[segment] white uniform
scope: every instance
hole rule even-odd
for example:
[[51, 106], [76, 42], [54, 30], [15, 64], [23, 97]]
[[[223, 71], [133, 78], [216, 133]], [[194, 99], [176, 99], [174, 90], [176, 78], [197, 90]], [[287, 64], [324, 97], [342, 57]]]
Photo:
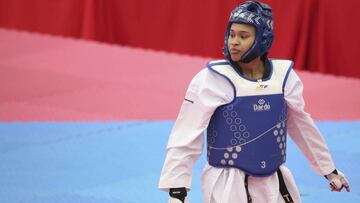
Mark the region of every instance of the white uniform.
[[[199, 157], [203, 151], [204, 143], [204, 133], [216, 108], [232, 101], [234, 97], [234, 93], [233, 88], [227, 80], [207, 68], [202, 70], [194, 77], [189, 86], [179, 114], [168, 141], [166, 158], [161, 175], [159, 184], [159, 188], [167, 192], [170, 188], [185, 187], [190, 191], [192, 178], [192, 170], [194, 163]], [[288, 109], [288, 119], [287, 132], [303, 153], [314, 171], [320, 175], [326, 175], [331, 173], [335, 168], [330, 154], [324, 139], [315, 125], [309, 114], [304, 112], [303, 87], [302, 83], [294, 70], [291, 70], [288, 77], [284, 90], [284, 94]], [[247, 197], [244, 185], [245, 173], [239, 169], [235, 168], [217, 168], [206, 164], [203, 170], [202, 179], [202, 184], [205, 203], [247, 203]], [[276, 173], [267, 177], [248, 177], [249, 193], [254, 203], [283, 203], [284, 201], [279, 191], [279, 181]], [[280, 169], [283, 175], [287, 187], [295, 203], [301, 202], [299, 193], [292, 175], [288, 168], [281, 164]]]

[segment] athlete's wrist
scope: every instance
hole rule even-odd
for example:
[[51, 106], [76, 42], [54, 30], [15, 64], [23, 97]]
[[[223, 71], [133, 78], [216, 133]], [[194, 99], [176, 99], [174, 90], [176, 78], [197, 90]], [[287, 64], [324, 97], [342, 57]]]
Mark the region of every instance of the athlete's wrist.
[[169, 193], [170, 196], [174, 198], [178, 199], [182, 202], [184, 202], [187, 195], [187, 191], [185, 187], [181, 187], [179, 188], [170, 188]]

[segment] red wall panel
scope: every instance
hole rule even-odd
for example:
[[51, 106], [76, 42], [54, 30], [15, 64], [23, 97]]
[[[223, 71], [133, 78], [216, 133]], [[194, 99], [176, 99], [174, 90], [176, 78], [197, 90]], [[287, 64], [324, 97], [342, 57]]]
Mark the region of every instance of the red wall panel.
[[[4, 27], [94, 40], [125, 45], [180, 53], [221, 58], [226, 24], [231, 10], [241, 1], [228, 0], [224, 1], [220, 0], [177, 1], [155, 0], [150, 1], [142, 0], [65, 0], [59, 1], [37, 0], [0, 0], [0, 26]], [[358, 49], [360, 42], [358, 35], [360, 31], [357, 21], [360, 17], [360, 1], [354, 0], [344, 0], [340, 3], [336, 0], [293, 0], [289, 1], [277, 0], [263, 0], [272, 6], [275, 20], [275, 41], [269, 56], [280, 58], [287, 58], [295, 60], [295, 68], [360, 78], [360, 70], [357, 66], [357, 61], [360, 57]]]

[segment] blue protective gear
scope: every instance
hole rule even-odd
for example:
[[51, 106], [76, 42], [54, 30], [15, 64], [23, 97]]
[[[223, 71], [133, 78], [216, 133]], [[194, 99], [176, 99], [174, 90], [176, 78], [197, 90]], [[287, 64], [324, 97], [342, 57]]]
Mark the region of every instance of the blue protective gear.
[[255, 1], [246, 1], [235, 8], [231, 13], [225, 36], [224, 54], [229, 61], [232, 61], [227, 45], [229, 36], [230, 30], [232, 23], [242, 23], [252, 25], [254, 26], [256, 31], [256, 35], [254, 43], [247, 52], [243, 54], [239, 62], [247, 63], [251, 61], [257, 57], [266, 54], [271, 47], [274, 38], [273, 33], [273, 20], [272, 11], [271, 7], [266, 4]]

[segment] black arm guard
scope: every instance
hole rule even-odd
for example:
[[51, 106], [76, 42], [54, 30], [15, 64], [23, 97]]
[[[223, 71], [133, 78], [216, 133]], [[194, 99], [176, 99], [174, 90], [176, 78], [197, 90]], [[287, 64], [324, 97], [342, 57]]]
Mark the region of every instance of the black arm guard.
[[171, 197], [179, 199], [180, 201], [184, 203], [185, 199], [186, 195], [187, 197], [187, 192], [185, 188], [186, 187], [181, 187], [183, 188], [171, 188], [169, 192], [169, 194]]

